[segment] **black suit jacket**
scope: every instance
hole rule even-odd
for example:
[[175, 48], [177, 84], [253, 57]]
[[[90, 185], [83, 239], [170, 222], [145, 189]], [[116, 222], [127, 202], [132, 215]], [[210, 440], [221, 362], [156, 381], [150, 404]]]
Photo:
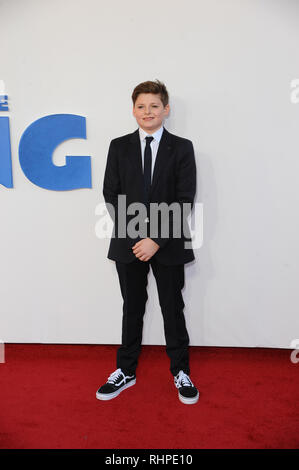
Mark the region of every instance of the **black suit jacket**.
[[[118, 194], [126, 195], [126, 208], [133, 202], [144, 202], [144, 188], [141, 146], [139, 135], [139, 129], [131, 133], [114, 139], [110, 142], [103, 184], [103, 193], [105, 202], [113, 205], [114, 213], [107, 207], [114, 222], [114, 231], [110, 244], [108, 254], [109, 259], [125, 263], [129, 263], [137, 259], [132, 250], [132, 246], [142, 238], [118, 237], [117, 225], [118, 221]], [[150, 202], [159, 203], [164, 202], [169, 205], [174, 202], [182, 203], [187, 202], [193, 206], [196, 189], [196, 168], [193, 145], [190, 140], [171, 134], [164, 127], [157, 153], [151, 185]], [[169, 224], [169, 236], [163, 238], [162, 228], [163, 220], [159, 221], [158, 236], [152, 238], [160, 247], [154, 256], [159, 263], [166, 265], [186, 264], [194, 259], [193, 249], [184, 247], [185, 241], [191, 241], [190, 232], [182, 230], [182, 234], [180, 238], [173, 237], [171, 212], [170, 211]], [[137, 215], [126, 215], [126, 224]]]

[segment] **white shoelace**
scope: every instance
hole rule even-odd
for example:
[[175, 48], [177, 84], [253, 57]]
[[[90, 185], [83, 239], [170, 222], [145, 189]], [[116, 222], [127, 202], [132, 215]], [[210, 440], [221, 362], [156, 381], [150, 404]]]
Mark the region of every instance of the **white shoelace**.
[[175, 378], [175, 384], [177, 388], [181, 387], [182, 386], [194, 386], [191, 380], [187, 374], [186, 374], [181, 370], [177, 376]]
[[123, 377], [123, 381], [122, 379], [121, 384], [124, 380], [125, 382], [125, 376], [119, 367], [118, 369], [111, 374], [106, 382], [114, 384], [118, 377], [122, 375]]

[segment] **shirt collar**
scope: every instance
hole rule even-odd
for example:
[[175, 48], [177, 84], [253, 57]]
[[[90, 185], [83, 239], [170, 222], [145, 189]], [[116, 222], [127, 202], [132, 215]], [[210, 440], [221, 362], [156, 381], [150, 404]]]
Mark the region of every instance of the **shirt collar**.
[[159, 142], [161, 138], [164, 129], [163, 124], [159, 129], [152, 134], [149, 134], [140, 127], [139, 128], [139, 133], [140, 139], [141, 141], [145, 139], [145, 137], [149, 135], [153, 137], [153, 138]]

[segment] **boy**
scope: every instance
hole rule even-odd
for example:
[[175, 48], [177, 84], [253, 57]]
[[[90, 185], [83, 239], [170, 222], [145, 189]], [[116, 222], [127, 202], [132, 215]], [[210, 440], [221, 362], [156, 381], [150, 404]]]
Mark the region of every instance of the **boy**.
[[[190, 238], [184, 229], [179, 237], [174, 231], [178, 226], [174, 227], [174, 212], [169, 218], [161, 217], [161, 223], [154, 219], [152, 209], [155, 205], [163, 203], [169, 206], [175, 202], [180, 209], [187, 205], [192, 209], [196, 188], [196, 169], [193, 146], [190, 140], [169, 133], [163, 125], [163, 120], [169, 113], [168, 93], [164, 84], [157, 80], [144, 82], [136, 86], [132, 94], [133, 106], [133, 114], [139, 126], [135, 132], [113, 139], [110, 144], [104, 178], [103, 193], [108, 210], [114, 221], [114, 232], [109, 246], [108, 258], [115, 261], [123, 299], [122, 344], [117, 352], [117, 368], [109, 377], [107, 382], [97, 390], [96, 397], [101, 400], [108, 400], [114, 398], [122, 391], [136, 383], [136, 369], [141, 348], [143, 320], [147, 298], [147, 277], [150, 265], [156, 280], [160, 305], [163, 317], [166, 343], [166, 351], [170, 359], [170, 368], [180, 401], [186, 404], [192, 404], [198, 401], [199, 393], [189, 376], [189, 339], [183, 311], [184, 305], [181, 290], [184, 285], [184, 264], [194, 259], [193, 248], [186, 248], [185, 243]], [[129, 233], [129, 223], [132, 217], [127, 208], [132, 203], [142, 204], [144, 210], [138, 233], [142, 230], [142, 237]], [[126, 235], [119, 235], [120, 221], [121, 216], [126, 225]], [[118, 196], [127, 198], [120, 214], [120, 200]], [[182, 216], [178, 224], [182, 227]]]

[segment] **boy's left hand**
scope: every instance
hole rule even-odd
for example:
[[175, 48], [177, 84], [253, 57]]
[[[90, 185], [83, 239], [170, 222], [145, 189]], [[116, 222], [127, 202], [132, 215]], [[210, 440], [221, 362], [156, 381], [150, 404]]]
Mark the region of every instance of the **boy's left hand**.
[[142, 261], [147, 261], [157, 252], [160, 247], [159, 245], [150, 238], [146, 238], [137, 242], [132, 248], [133, 251], [136, 257], [140, 259]]

